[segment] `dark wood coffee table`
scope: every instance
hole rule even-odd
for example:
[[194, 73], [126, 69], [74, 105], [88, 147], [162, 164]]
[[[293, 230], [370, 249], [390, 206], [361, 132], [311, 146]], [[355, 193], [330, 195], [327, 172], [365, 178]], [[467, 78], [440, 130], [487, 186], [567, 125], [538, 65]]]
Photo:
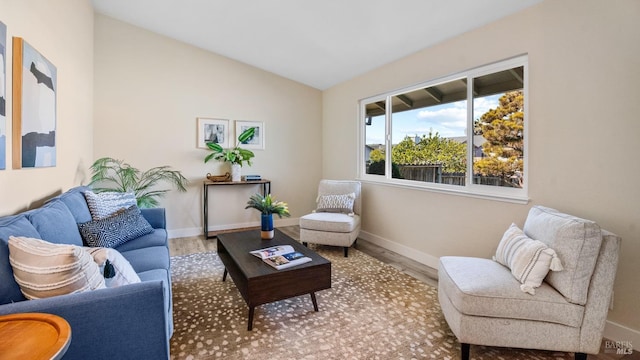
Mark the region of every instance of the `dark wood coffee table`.
[[[270, 240], [262, 240], [260, 236], [260, 230], [254, 230], [222, 234], [218, 235], [217, 244], [218, 255], [225, 267], [222, 281], [226, 280], [227, 274], [229, 274], [249, 307], [248, 330], [252, 330], [255, 306], [306, 294], [310, 294], [315, 312], [318, 308], [315, 292], [331, 288], [331, 262], [276, 229], [274, 238]], [[312, 261], [283, 270], [276, 270], [249, 252], [276, 245], [290, 245], [297, 251], [312, 259]]]

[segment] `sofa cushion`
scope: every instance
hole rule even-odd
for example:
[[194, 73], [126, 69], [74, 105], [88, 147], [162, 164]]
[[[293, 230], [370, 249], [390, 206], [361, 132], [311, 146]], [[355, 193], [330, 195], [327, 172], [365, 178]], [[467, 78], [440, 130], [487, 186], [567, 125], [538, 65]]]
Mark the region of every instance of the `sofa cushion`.
[[353, 214], [353, 208], [355, 200], [355, 193], [345, 194], [335, 195], [331, 194], [327, 195], [319, 195], [317, 201], [317, 207], [316, 212], [336, 212], [349, 214]]
[[98, 264], [99, 268], [105, 279], [105, 283], [107, 287], [115, 287], [139, 282], [141, 281], [129, 262], [116, 250], [111, 248], [97, 247], [85, 247], [84, 249], [92, 256], [94, 261]]
[[69, 244], [82, 246], [82, 240], [76, 224], [75, 219], [65, 204], [61, 200], [56, 200], [46, 204], [42, 207], [34, 210], [28, 211], [26, 214], [29, 220], [40, 234], [40, 238], [49, 242], [59, 244]]
[[111, 216], [124, 209], [127, 209], [133, 206], [137, 206], [137, 201], [134, 192], [107, 192], [95, 193], [89, 190], [84, 192], [84, 195], [93, 220], [99, 220]]
[[601, 229], [595, 222], [562, 213], [554, 209], [534, 205], [530, 210], [524, 225], [524, 233], [532, 239], [540, 240], [555, 251], [562, 262], [564, 270], [557, 272], [550, 272], [544, 280], [555, 288], [571, 302], [581, 305], [586, 303], [588, 289], [602, 241]]
[[144, 248], [158, 246], [168, 246], [168, 242], [167, 231], [164, 229], [154, 229], [153, 232], [144, 235], [137, 238], [132, 241], [128, 241], [124, 243], [117, 246], [116, 249], [120, 252]]
[[548, 284], [544, 283], [537, 289], [535, 297], [518, 290], [519, 284], [507, 268], [496, 262], [489, 259], [467, 257], [443, 256], [440, 260], [438, 272], [440, 291], [444, 292], [458, 311], [465, 315], [511, 319], [520, 319], [551, 322], [578, 328], [582, 323], [584, 312], [584, 307], [567, 301], [561, 294]]
[[139, 274], [142, 272], [155, 269], [170, 269], [170, 258], [168, 248], [165, 246], [155, 246], [151, 247], [127, 251], [121, 251], [121, 253], [130, 263], [135, 271]]
[[84, 191], [90, 190], [90, 188], [86, 186], [80, 186], [73, 188], [62, 194], [52, 199], [52, 201], [59, 200], [63, 202], [67, 207], [74, 217], [76, 223], [83, 223], [92, 220], [86, 200], [83, 194]]
[[360, 223], [360, 217], [357, 215], [350, 216], [343, 213], [336, 213], [317, 212], [300, 217], [300, 227], [305, 229], [312, 230], [332, 232], [337, 232], [348, 233], [353, 231], [359, 227]]
[[36, 238], [40, 238], [39, 234], [24, 214], [0, 218], [0, 259], [3, 259], [0, 262], [0, 304], [9, 303], [26, 300], [15, 280], [12, 268], [9, 261], [9, 253], [8, 242], [10, 236], [22, 236]]
[[493, 259], [503, 265], [508, 267], [515, 278], [521, 283], [520, 289], [534, 296], [535, 289], [541, 285], [550, 268], [555, 271], [563, 270], [561, 264], [554, 250], [549, 248], [542, 242], [528, 238], [516, 224], [512, 223], [503, 236], [497, 248], [496, 253]]
[[80, 247], [74, 245], [54, 244], [43, 240], [24, 237], [15, 237], [11, 236], [9, 240], [10, 262], [13, 269], [15, 278], [26, 298], [31, 299], [37, 299], [73, 293], [88, 291], [105, 287], [104, 279], [100, 273], [98, 266], [90, 255]]
[[108, 217], [79, 224], [80, 232], [86, 245], [92, 247], [115, 247], [128, 241], [153, 232], [151, 225], [145, 220], [137, 206], [132, 206], [124, 211]]

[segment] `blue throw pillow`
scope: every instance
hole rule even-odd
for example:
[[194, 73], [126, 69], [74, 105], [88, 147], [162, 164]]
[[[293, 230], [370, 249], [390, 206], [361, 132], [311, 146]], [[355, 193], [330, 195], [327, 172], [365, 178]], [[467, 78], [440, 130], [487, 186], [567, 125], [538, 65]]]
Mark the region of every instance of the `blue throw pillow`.
[[108, 247], [113, 248], [128, 241], [150, 233], [154, 231], [152, 227], [148, 222], [141, 214], [138, 206], [133, 206], [121, 212], [117, 213], [109, 217], [84, 223], [78, 225], [81, 234], [86, 246], [95, 247]]

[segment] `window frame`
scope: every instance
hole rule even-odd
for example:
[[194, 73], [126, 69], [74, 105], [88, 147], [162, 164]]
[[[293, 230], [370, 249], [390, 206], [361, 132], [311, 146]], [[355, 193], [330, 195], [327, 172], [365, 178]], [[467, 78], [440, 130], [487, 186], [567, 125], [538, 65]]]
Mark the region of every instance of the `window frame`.
[[[528, 194], [528, 188], [530, 176], [528, 143], [529, 131], [528, 101], [529, 97], [528, 86], [529, 81], [528, 72], [528, 55], [525, 54], [459, 72], [369, 97], [359, 100], [358, 109], [358, 172], [357, 176], [360, 181], [393, 186], [457, 195], [525, 204], [529, 201]], [[421, 88], [425, 88], [460, 79], [466, 79], [467, 83], [467, 166], [464, 186], [435, 183], [393, 178], [391, 161], [393, 124], [391, 101], [393, 97]], [[522, 188], [512, 188], [477, 184], [473, 184], [473, 145], [474, 109], [473, 83], [475, 78], [515, 68], [523, 66], [524, 123], [523, 138], [523, 174], [524, 184]], [[385, 175], [367, 174], [366, 169], [365, 149], [366, 143], [366, 104], [385, 101]]]

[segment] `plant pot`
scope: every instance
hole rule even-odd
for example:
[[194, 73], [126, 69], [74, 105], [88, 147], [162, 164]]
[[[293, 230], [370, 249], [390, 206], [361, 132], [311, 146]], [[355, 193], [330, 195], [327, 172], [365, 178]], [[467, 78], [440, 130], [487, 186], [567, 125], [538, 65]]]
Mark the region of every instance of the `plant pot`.
[[264, 240], [268, 240], [273, 239], [274, 235], [273, 216], [272, 214], [261, 214], [261, 238]]
[[236, 182], [242, 181], [241, 180], [241, 165], [239, 164], [234, 164], [236, 163], [232, 164], [231, 165], [231, 181]]

